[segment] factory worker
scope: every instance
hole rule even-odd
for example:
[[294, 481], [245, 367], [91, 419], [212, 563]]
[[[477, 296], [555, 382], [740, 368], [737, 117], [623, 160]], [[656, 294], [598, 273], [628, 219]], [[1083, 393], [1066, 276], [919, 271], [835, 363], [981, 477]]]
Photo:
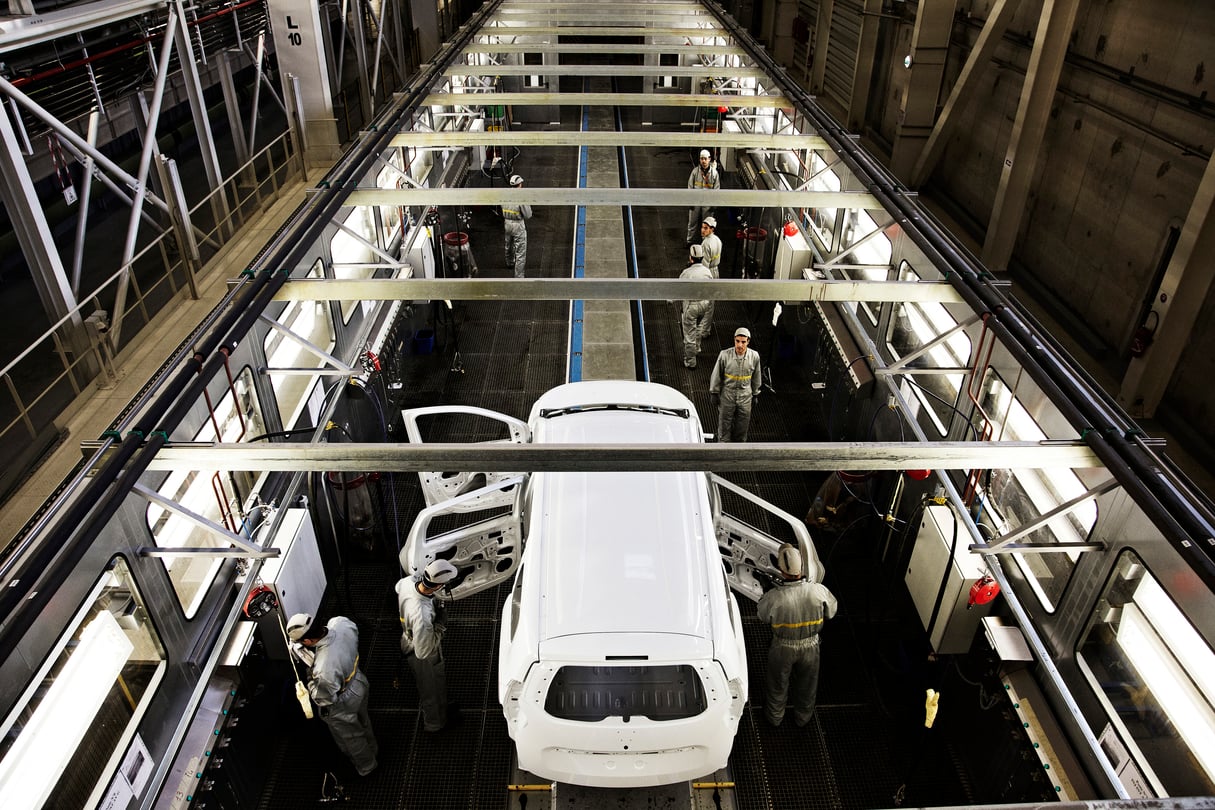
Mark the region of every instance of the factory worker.
[[441, 647], [442, 636], [445, 631], [445, 613], [442, 603], [433, 598], [459, 575], [456, 567], [446, 560], [434, 560], [422, 572], [401, 579], [396, 586], [402, 630], [401, 648], [414, 675], [419, 693], [424, 730], [430, 732], [439, 731], [446, 725], [448, 709], [446, 691], [445, 664]]
[[[720, 189], [720, 178], [716, 162], [712, 160], [711, 153], [707, 150], [700, 150], [698, 163], [693, 168], [689, 177], [687, 185], [687, 189], [713, 190]], [[698, 230], [705, 217], [711, 215], [712, 207], [707, 199], [703, 199], [696, 205], [692, 206], [689, 210], [686, 241], [689, 246], [698, 239]]]
[[719, 442], [739, 442], [747, 440], [753, 401], [759, 395], [761, 384], [761, 366], [758, 351], [748, 348], [751, 335], [747, 328], [741, 327], [734, 332], [734, 346], [720, 351], [710, 377], [710, 396], [719, 411], [717, 438]]
[[710, 271], [713, 278], [719, 278], [719, 270], [722, 252], [722, 241], [716, 234], [717, 220], [712, 216], [706, 216], [702, 222], [701, 227], [701, 242], [704, 252], [704, 264]]
[[[525, 220], [531, 218], [533, 213], [531, 205], [523, 203], [502, 204], [501, 209], [504, 222], [506, 263], [508, 267], [512, 267], [516, 278], [524, 278], [527, 252], [527, 232]], [[522, 188], [524, 181], [523, 177], [517, 174], [510, 177], [510, 185], [514, 188]]]
[[[697, 355], [700, 349], [701, 342], [711, 331], [713, 322], [714, 304], [713, 300], [684, 300], [682, 304], [682, 310], [680, 319], [683, 342], [683, 362], [686, 368], [693, 369], [697, 367]], [[704, 253], [702, 245], [692, 244], [689, 249], [689, 265], [680, 274], [679, 279], [696, 280], [711, 280], [713, 276], [702, 261]]]
[[308, 692], [338, 747], [350, 760], [361, 777], [377, 768], [378, 745], [373, 732], [368, 711], [369, 683], [365, 675], [358, 669], [358, 629], [352, 620], [339, 616], [334, 617], [325, 625], [316, 626], [310, 614], [295, 614], [288, 621], [286, 629], [289, 639], [301, 649], [295, 656], [306, 663], [311, 658], [307, 681]]
[[801, 727], [809, 723], [814, 712], [820, 663], [820, 635], [824, 622], [835, 615], [838, 601], [823, 584], [806, 579], [801, 552], [796, 546], [785, 543], [778, 552], [778, 565], [782, 578], [780, 583], [765, 593], [758, 602], [757, 615], [772, 631], [766, 672], [765, 719], [773, 725], [779, 725], [783, 719], [787, 703], [791, 703], [796, 725]]

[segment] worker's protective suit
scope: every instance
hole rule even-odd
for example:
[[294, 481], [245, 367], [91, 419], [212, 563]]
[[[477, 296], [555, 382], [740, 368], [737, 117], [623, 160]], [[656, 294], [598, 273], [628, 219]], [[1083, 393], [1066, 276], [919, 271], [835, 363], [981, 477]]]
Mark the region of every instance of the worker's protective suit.
[[414, 675], [420, 698], [424, 731], [439, 731], [446, 723], [448, 707], [446, 693], [445, 663], [441, 647], [441, 640], [446, 628], [443, 605], [431, 596], [420, 593], [417, 587], [423, 576], [419, 574], [401, 579], [396, 586], [402, 630], [401, 648]]
[[[681, 325], [683, 341], [683, 360], [686, 368], [695, 368], [697, 364], [697, 355], [700, 349], [701, 341], [711, 333], [713, 324], [714, 304], [713, 300], [687, 300], [682, 302]], [[695, 262], [682, 271], [678, 278], [692, 280], [710, 280], [714, 277], [703, 262]]]
[[338, 747], [351, 761], [360, 775], [366, 775], [377, 767], [378, 745], [373, 732], [368, 711], [369, 683], [366, 677], [358, 668], [358, 630], [354, 622], [345, 617], [337, 616], [328, 621], [326, 634], [316, 642], [313, 651], [315, 655], [310, 672], [308, 687], [309, 695], [329, 729]]
[[716, 360], [710, 379], [710, 394], [720, 399], [717, 438], [719, 442], [739, 442], [747, 440], [753, 400], [759, 393], [761, 385], [761, 367], [759, 353], [748, 347], [741, 356], [731, 347], [721, 351]]
[[702, 238], [701, 244], [704, 251], [704, 264], [709, 270], [713, 278], [720, 278], [720, 265], [722, 253], [722, 240], [713, 232]]
[[765, 716], [772, 725], [780, 725], [791, 693], [795, 723], [799, 726], [805, 726], [814, 714], [820, 661], [820, 634], [824, 621], [833, 617], [837, 609], [837, 600], [824, 585], [803, 579], [779, 584], [764, 594], [758, 602], [757, 616], [772, 629], [767, 666]]
[[[693, 167], [687, 183], [687, 189], [713, 190], [720, 189], [721, 185], [717, 163], [702, 155], [700, 162]], [[687, 244], [691, 244], [700, 237], [700, 226], [705, 217], [709, 216], [713, 209], [711, 204], [703, 204], [689, 208], [687, 228]]]
[[532, 207], [527, 204], [509, 204], [501, 207], [505, 231], [505, 245], [506, 261], [508, 265], [513, 267], [515, 278], [524, 278], [527, 252], [527, 233], [525, 220], [532, 217]]

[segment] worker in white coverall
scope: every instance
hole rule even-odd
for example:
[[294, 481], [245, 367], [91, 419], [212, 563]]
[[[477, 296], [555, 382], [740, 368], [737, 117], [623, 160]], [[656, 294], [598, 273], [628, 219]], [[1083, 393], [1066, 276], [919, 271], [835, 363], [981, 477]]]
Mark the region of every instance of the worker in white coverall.
[[753, 402], [759, 396], [761, 384], [761, 366], [758, 352], [749, 348], [750, 332], [746, 327], [739, 327], [734, 334], [734, 346], [720, 351], [711, 374], [709, 391], [712, 400], [719, 409], [717, 436], [718, 442], [739, 442], [747, 440]]
[[[527, 252], [527, 233], [525, 220], [532, 217], [532, 206], [523, 203], [502, 204], [501, 209], [504, 221], [506, 264], [513, 267], [515, 278], [524, 278]], [[522, 188], [525, 179], [518, 174], [510, 176], [510, 185], [514, 188]]]
[[441, 640], [446, 628], [443, 604], [433, 597], [457, 577], [459, 571], [447, 560], [434, 560], [420, 573], [401, 579], [396, 586], [402, 630], [401, 647], [414, 676], [419, 693], [424, 730], [428, 732], [440, 731], [446, 724], [448, 711], [446, 690], [445, 663], [441, 647]]
[[[713, 190], [720, 189], [720, 178], [716, 162], [712, 161], [710, 152], [706, 150], [700, 150], [698, 163], [692, 170], [687, 183], [687, 189]], [[698, 239], [698, 230], [705, 217], [712, 213], [712, 205], [705, 200], [699, 204], [689, 208], [686, 243], [690, 246]]]
[[[683, 361], [686, 368], [692, 369], [696, 368], [701, 342], [711, 331], [713, 322], [714, 304], [713, 300], [686, 300], [682, 302], [681, 327], [683, 342]], [[679, 277], [682, 280], [710, 280], [714, 277], [703, 262], [703, 247], [694, 243], [689, 249], [689, 266], [682, 271]]]
[[317, 707], [337, 746], [350, 760], [361, 777], [370, 774], [377, 766], [378, 745], [373, 732], [367, 706], [370, 688], [367, 678], [358, 668], [358, 630], [354, 622], [343, 616], [332, 617], [327, 624], [314, 628], [313, 615], [296, 613], [289, 619], [286, 629], [293, 646], [293, 655], [309, 667], [307, 687], [311, 700]]
[[719, 278], [720, 274], [719, 270], [722, 253], [722, 242], [715, 232], [717, 225], [715, 217], [707, 215], [701, 223], [701, 244], [704, 254], [704, 264], [710, 271], [713, 278]]
[[772, 633], [768, 656], [766, 679], [765, 719], [773, 725], [779, 725], [783, 719], [787, 703], [791, 703], [796, 725], [802, 727], [809, 723], [815, 710], [820, 660], [820, 635], [824, 622], [835, 615], [838, 601], [824, 585], [807, 579], [804, 573], [802, 555], [797, 547], [787, 544], [778, 551], [778, 566], [783, 580], [763, 595], [758, 603], [757, 614], [760, 620], [770, 626]]

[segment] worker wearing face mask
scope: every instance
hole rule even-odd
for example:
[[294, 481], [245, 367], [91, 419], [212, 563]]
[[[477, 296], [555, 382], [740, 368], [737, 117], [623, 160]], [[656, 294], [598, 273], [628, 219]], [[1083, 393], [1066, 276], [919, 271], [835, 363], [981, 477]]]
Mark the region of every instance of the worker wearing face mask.
[[820, 658], [820, 635], [824, 622], [836, 615], [837, 601], [833, 594], [821, 583], [808, 580], [804, 572], [801, 551], [795, 546], [785, 543], [778, 552], [778, 567], [782, 580], [760, 598], [757, 609], [759, 619], [771, 628], [772, 636], [769, 648], [766, 676], [765, 719], [773, 725], [779, 725], [783, 719], [787, 704], [791, 703], [796, 725], [802, 727], [809, 723], [815, 710]]
[[378, 745], [373, 732], [367, 707], [370, 689], [368, 680], [358, 667], [358, 629], [352, 620], [341, 616], [332, 617], [326, 625], [316, 625], [313, 616], [301, 613], [291, 616], [286, 626], [287, 635], [293, 644], [293, 654], [308, 667], [307, 686], [308, 693], [330, 731], [337, 746], [350, 760], [361, 777], [377, 768]]
[[424, 731], [432, 732], [439, 731], [446, 725], [448, 712], [444, 658], [442, 652], [441, 643], [446, 627], [444, 605], [434, 597], [456, 579], [458, 571], [453, 564], [445, 560], [435, 560], [428, 564], [423, 571], [400, 580], [396, 586], [402, 631], [401, 646], [414, 677], [419, 692]]

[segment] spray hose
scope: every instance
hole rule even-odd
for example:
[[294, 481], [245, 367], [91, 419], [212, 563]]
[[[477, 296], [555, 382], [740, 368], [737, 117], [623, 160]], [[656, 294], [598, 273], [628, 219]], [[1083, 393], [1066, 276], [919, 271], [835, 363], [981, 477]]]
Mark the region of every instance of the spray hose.
[[311, 720], [314, 716], [309, 694], [299, 675], [297, 666], [298, 662], [290, 639], [287, 634], [281, 610], [277, 614], [277, 622], [283, 637], [292, 666], [293, 675], [295, 676], [296, 686], [295, 690], [297, 699], [306, 718]]

